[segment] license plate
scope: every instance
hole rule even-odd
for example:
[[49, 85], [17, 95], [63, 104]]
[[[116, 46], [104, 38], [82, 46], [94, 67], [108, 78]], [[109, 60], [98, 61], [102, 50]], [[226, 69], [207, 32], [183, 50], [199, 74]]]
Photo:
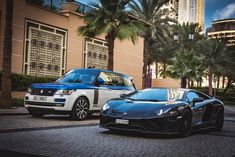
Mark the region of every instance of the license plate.
[[35, 96], [34, 95], [33, 100], [40, 101], [46, 101], [47, 97], [39, 97]]
[[116, 118], [115, 123], [120, 124], [129, 124], [129, 120], [121, 119], [117, 119]]

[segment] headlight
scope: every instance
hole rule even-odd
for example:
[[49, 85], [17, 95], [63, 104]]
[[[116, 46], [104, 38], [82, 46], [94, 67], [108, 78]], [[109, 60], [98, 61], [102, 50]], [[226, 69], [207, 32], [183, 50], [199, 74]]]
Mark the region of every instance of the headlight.
[[57, 95], [69, 95], [73, 92], [75, 91], [73, 90], [58, 90], [54, 93]]
[[159, 109], [155, 111], [155, 114], [160, 115], [161, 115], [169, 111], [171, 109], [168, 108], [166, 109]]
[[158, 116], [165, 114], [163, 115], [172, 116], [177, 116], [178, 115], [178, 111], [176, 110], [171, 111], [170, 112], [171, 108], [168, 108], [164, 109], [160, 109], [155, 111], [155, 114], [160, 115]]
[[104, 111], [109, 109], [110, 107], [108, 103], [105, 103], [105, 104], [102, 109]]
[[27, 91], [29, 93], [33, 92], [32, 91], [32, 88], [28, 88]]

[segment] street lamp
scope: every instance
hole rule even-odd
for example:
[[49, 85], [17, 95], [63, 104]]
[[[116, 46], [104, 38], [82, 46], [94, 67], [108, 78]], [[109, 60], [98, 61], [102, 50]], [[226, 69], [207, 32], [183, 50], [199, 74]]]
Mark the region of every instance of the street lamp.
[[[174, 33], [173, 37], [174, 41], [179, 41], [179, 34], [178, 33]], [[189, 33], [188, 37], [189, 41], [195, 40], [194, 39], [194, 34], [193, 33]]]
[[179, 39], [179, 34], [178, 33], [174, 33], [173, 39], [175, 40], [173, 41], [178, 41]]
[[188, 38], [191, 42], [194, 38], [194, 34], [192, 33], [190, 33], [188, 37]]

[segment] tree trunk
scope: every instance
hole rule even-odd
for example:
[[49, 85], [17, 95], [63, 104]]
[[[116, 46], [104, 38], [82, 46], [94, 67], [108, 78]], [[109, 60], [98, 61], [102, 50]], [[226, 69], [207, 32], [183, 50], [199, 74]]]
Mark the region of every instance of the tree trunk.
[[156, 62], [155, 72], [156, 78], [157, 80], [158, 76], [158, 62]]
[[194, 87], [194, 81], [192, 79], [191, 82], [190, 88]]
[[147, 69], [148, 63], [149, 62], [148, 59], [149, 61], [148, 54], [148, 40], [145, 36], [144, 41], [144, 48], [143, 61], [143, 65], [144, 63], [143, 68], [143, 79], [142, 77], [143, 81], [142, 84], [142, 88], [145, 88], [146, 84]]
[[191, 88], [190, 83], [190, 79], [187, 79], [188, 88]]
[[221, 88], [220, 87], [220, 77], [218, 77], [217, 84], [217, 89]]
[[181, 80], [181, 88], [186, 88], [187, 84], [187, 77], [182, 77]]
[[209, 72], [208, 76], [209, 80], [209, 94], [212, 95], [213, 93], [212, 83], [212, 79], [213, 75], [211, 67], [209, 67]]
[[163, 66], [163, 78], [166, 78], [166, 73], [165, 75], [166, 69], [166, 63], [164, 63]]
[[223, 74], [222, 86], [223, 90], [225, 87], [225, 76]]
[[105, 38], [108, 44], [108, 56], [109, 54], [108, 59], [108, 70], [109, 70], [113, 71], [114, 69], [114, 43], [116, 36], [114, 31], [111, 31], [111, 32], [107, 34]]
[[13, 9], [13, 0], [7, 0], [6, 3], [6, 22], [5, 27], [4, 34], [3, 57], [2, 69], [1, 88], [2, 91], [1, 94], [1, 102], [0, 107], [3, 108], [10, 108], [11, 106], [11, 77], [12, 53], [12, 27]]

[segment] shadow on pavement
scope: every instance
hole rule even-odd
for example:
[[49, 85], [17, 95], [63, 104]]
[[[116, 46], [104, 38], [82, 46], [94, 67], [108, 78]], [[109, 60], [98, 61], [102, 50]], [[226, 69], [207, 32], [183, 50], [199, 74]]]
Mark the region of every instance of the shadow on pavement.
[[25, 153], [22, 153], [13, 151], [2, 149], [0, 151], [0, 156], [3, 157], [47, 157], [45, 156], [37, 155]]
[[[104, 130], [104, 131], [100, 133], [104, 134], [115, 135], [121, 136], [136, 137], [143, 138], [160, 139], [173, 139], [182, 138], [186, 138], [188, 137], [183, 137], [178, 134], [149, 134], [137, 132], [131, 131], [127, 131], [109, 130]], [[200, 135], [207, 135], [218, 136], [231, 137], [235, 137], [235, 131], [225, 130], [220, 131], [216, 131], [213, 129], [204, 129], [206, 130], [202, 130], [194, 131], [192, 132], [189, 137], [191, 136]]]
[[182, 138], [180, 135], [176, 134], [150, 134], [137, 132], [131, 131], [122, 131], [110, 130], [106, 130], [100, 133], [104, 134], [115, 135], [120, 136], [124, 136], [133, 137], [144, 138], [159, 139], [169, 139]]
[[[42, 117], [34, 117], [30, 115], [29, 116], [28, 118], [39, 119], [49, 120], [53, 120], [68, 121], [75, 121], [77, 120], [72, 120], [69, 115], [45, 115]], [[90, 116], [86, 119], [84, 120], [95, 120], [99, 119], [100, 116], [98, 115], [92, 115]]]

